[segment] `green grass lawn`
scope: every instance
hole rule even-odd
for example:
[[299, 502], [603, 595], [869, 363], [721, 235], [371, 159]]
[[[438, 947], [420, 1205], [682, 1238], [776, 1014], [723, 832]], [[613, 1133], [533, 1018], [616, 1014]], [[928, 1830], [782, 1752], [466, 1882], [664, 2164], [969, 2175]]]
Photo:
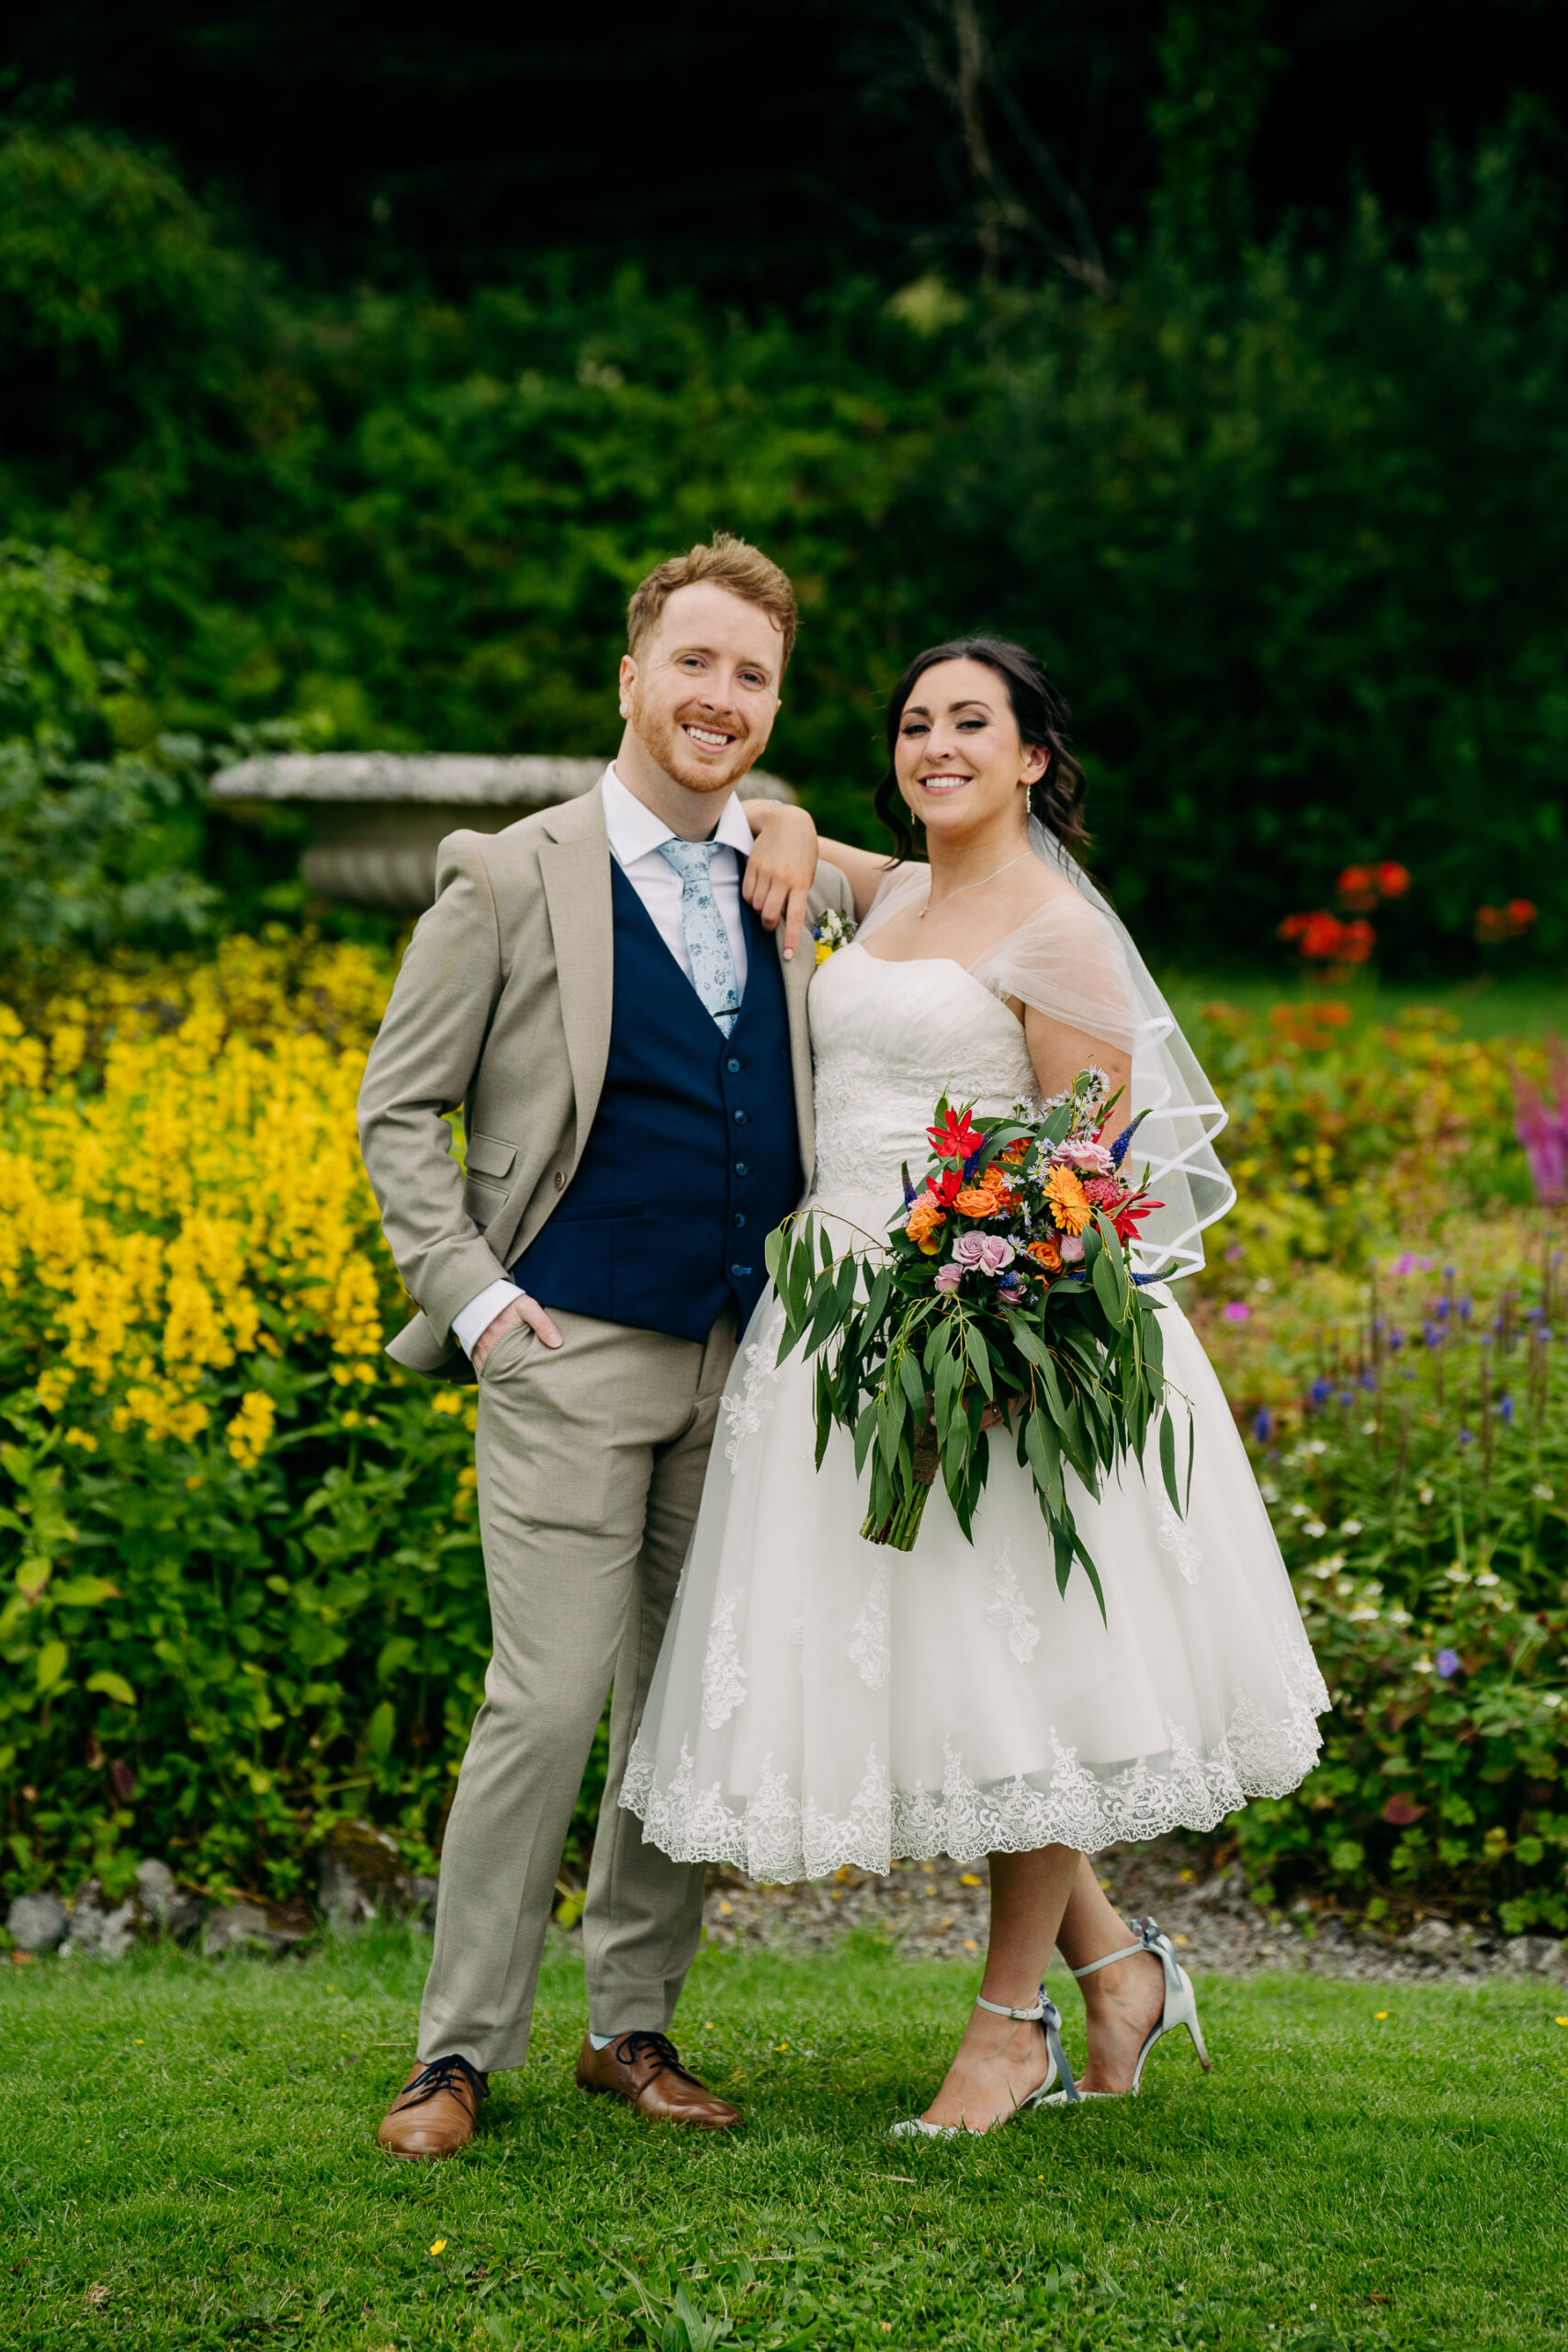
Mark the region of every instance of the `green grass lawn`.
[[1382, 984], [1373, 977], [1358, 977], [1334, 989], [1284, 966], [1277, 974], [1246, 971], [1195, 974], [1167, 968], [1156, 975], [1179, 1021], [1187, 1027], [1201, 1027], [1201, 1007], [1216, 999], [1258, 1014], [1279, 1003], [1337, 994], [1350, 1004], [1358, 1021], [1395, 1021], [1407, 1008], [1434, 1006], [1457, 1017], [1460, 1035], [1479, 1040], [1506, 1035], [1540, 1038], [1548, 1029], [1568, 1037], [1568, 984], [1550, 974], [1493, 976], [1422, 985]]
[[734, 2139], [680, 2134], [575, 2094], [570, 2077], [583, 2015], [580, 1968], [560, 1951], [547, 1963], [532, 2063], [498, 2082], [472, 2151], [454, 2164], [410, 2167], [378, 2157], [371, 2135], [410, 2049], [423, 1951], [395, 1937], [282, 1964], [165, 1958], [6, 1969], [0, 1999], [4, 2108], [0, 2345], [37, 2352], [70, 2346], [379, 2347], [559, 2346], [1537, 2346], [1568, 2341], [1568, 2144], [1562, 2125], [1568, 2044], [1551, 1987], [1390, 1988], [1278, 1978], [1201, 1987], [1216, 2072], [1205, 2080], [1182, 2041], [1157, 2053], [1140, 2100], [1033, 2116], [979, 2143], [910, 2147], [884, 2137], [888, 2120], [920, 2105], [960, 2025], [976, 1972], [854, 1950], [836, 1962], [704, 1955], [683, 2001], [682, 2047], [751, 2119]]

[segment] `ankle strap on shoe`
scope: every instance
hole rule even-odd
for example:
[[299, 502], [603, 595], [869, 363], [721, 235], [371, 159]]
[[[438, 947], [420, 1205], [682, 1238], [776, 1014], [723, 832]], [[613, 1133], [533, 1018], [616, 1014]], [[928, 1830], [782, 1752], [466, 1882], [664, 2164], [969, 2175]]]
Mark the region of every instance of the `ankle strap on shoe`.
[[1138, 1941], [1070, 1971], [1075, 1979], [1081, 1979], [1128, 1958], [1146, 1953], [1159, 1960], [1164, 1969], [1168, 1956], [1173, 1959], [1168, 1941], [1152, 1918], [1134, 1919], [1131, 1924], [1138, 1934]]
[[1021, 2022], [1044, 2022], [1044, 1997], [1043, 1992], [1040, 2003], [1030, 2008], [1012, 2007], [992, 2002], [981, 1996], [976, 1996], [975, 2005], [991, 2013]]
[[1054, 2063], [1067, 2102], [1077, 2103], [1080, 2098], [1060, 2039], [1061, 2016], [1059, 2011], [1042, 1985], [1037, 2005], [1031, 2008], [1018, 2008], [992, 2002], [980, 1996], [976, 1996], [976, 2006], [994, 2014], [1020, 2022], [1040, 2022], [1045, 2037], [1048, 2053]]

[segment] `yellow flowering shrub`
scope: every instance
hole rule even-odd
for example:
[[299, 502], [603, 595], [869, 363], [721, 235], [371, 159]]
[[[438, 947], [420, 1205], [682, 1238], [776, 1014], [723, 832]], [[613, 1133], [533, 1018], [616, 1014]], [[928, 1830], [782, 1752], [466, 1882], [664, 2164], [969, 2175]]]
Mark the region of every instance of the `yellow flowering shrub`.
[[380, 1354], [384, 1333], [410, 1310], [382, 1242], [355, 1133], [354, 1099], [391, 972], [366, 949], [279, 936], [229, 941], [211, 961], [62, 971], [0, 1008], [0, 1548], [8, 1590], [0, 1603], [0, 1795], [11, 1884], [125, 1873], [143, 1853], [163, 1852], [190, 1879], [285, 1893], [298, 1882], [310, 1839], [342, 1811], [375, 1814], [426, 1860], [480, 1690], [489, 1626], [474, 1521], [470, 1403], [465, 1393], [402, 1380]]

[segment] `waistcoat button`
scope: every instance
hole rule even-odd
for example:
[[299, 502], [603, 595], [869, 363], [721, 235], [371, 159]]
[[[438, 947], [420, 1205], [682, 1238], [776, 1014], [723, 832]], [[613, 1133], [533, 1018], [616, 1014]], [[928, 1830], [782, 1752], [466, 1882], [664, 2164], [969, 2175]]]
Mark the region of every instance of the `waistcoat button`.
[[740, 1213], [736, 1213], [733, 1217], [734, 1227], [739, 1229], [745, 1227], [746, 1220], [744, 1214]]
[[730, 1073], [739, 1073], [741, 1069], [741, 1062], [737, 1058], [732, 1057], [728, 1059], [726, 1067]]
[[739, 1160], [734, 1164], [736, 1175], [744, 1176], [749, 1173], [748, 1163]]
[[554, 1177], [554, 1188], [558, 1192], [564, 1188], [567, 1180], [565, 1170], [557, 1170]]
[[748, 1114], [742, 1109], [737, 1109], [733, 1114], [734, 1123], [739, 1125], [747, 1123]]

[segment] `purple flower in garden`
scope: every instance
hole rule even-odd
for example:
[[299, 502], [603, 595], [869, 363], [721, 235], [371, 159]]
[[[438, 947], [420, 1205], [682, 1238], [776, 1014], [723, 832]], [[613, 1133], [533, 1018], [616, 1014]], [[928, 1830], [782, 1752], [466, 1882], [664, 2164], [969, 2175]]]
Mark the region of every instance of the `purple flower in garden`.
[[1548, 1052], [1558, 1096], [1554, 1102], [1516, 1069], [1513, 1073], [1516, 1100], [1516, 1133], [1523, 1148], [1538, 1201], [1544, 1205], [1560, 1205], [1568, 1196], [1568, 1056], [1558, 1038], [1549, 1038]]
[[1438, 1323], [1448, 1321], [1450, 1315], [1450, 1302], [1446, 1297], [1438, 1300], [1435, 1306], [1433, 1319]]
[[1468, 1428], [1461, 1428], [1458, 1432], [1458, 1442], [1461, 1445], [1468, 1445], [1474, 1442], [1473, 1434]]
[[1355, 1403], [1355, 1390], [1350, 1388], [1346, 1388], [1340, 1392], [1338, 1401], [1343, 1406], [1348, 1407]]
[[1237, 1244], [1228, 1248], [1224, 1253], [1227, 1262], [1238, 1262], [1245, 1259], [1246, 1252], [1245, 1246]]
[[1320, 1377], [1313, 1382], [1309, 1393], [1309, 1400], [1314, 1407], [1321, 1407], [1329, 1400], [1333, 1393], [1332, 1382], [1325, 1377]]
[[1442, 1648], [1437, 1653], [1435, 1662], [1437, 1673], [1445, 1679], [1451, 1678], [1459, 1669], [1461, 1662], [1458, 1654], [1450, 1648]]
[[948, 1261], [937, 1269], [935, 1276], [935, 1286], [938, 1294], [950, 1294], [958, 1288], [963, 1277], [963, 1268]]
[[1253, 1418], [1252, 1433], [1255, 1441], [1260, 1443], [1267, 1442], [1273, 1434], [1273, 1418], [1267, 1406], [1259, 1406]]
[[1404, 1346], [1404, 1335], [1402, 1329], [1397, 1327], [1390, 1327], [1387, 1335], [1387, 1343], [1391, 1351], [1397, 1351]]
[[1515, 1418], [1515, 1405], [1511, 1393], [1505, 1392], [1496, 1408], [1497, 1414], [1506, 1426], [1511, 1426]]
[[1368, 1391], [1375, 1391], [1377, 1384], [1375, 1376], [1371, 1370], [1364, 1370], [1360, 1375], [1359, 1385], [1362, 1389]]
[[1468, 1295], [1459, 1300], [1459, 1313], [1461, 1320], [1467, 1323], [1471, 1320], [1472, 1309], [1472, 1302]]
[[1244, 1301], [1230, 1301], [1223, 1307], [1223, 1317], [1224, 1320], [1234, 1323], [1244, 1323], [1250, 1318], [1250, 1306]]

